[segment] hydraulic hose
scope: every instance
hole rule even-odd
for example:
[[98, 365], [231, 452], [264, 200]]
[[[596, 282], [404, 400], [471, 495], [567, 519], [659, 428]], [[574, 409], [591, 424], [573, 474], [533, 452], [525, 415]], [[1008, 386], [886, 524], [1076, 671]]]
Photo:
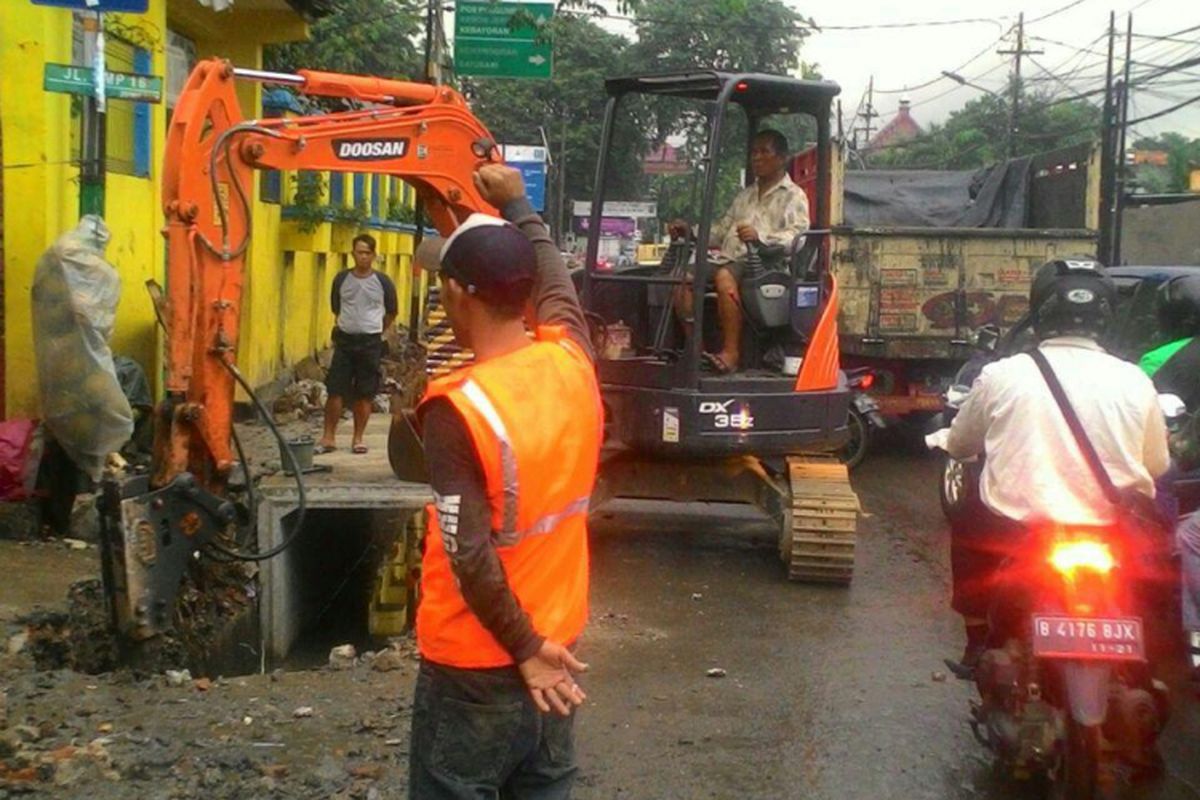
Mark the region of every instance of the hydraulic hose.
[[[262, 553], [247, 553], [227, 548], [215, 540], [210, 543], [214, 550], [232, 559], [248, 562], [263, 562], [281, 553], [293, 544], [303, 528], [307, 510], [307, 503], [303, 476], [294, 455], [270, 413], [236, 366], [222, 358], [221, 363], [250, 398], [257, 411], [269, 428], [279, 444], [281, 454], [286, 466], [291, 470], [296, 480], [297, 492], [297, 508], [295, 521], [289, 526], [290, 530], [279, 544]], [[249, 490], [253, 496], [253, 486], [244, 452], [235, 434], [235, 444], [245, 472]]]

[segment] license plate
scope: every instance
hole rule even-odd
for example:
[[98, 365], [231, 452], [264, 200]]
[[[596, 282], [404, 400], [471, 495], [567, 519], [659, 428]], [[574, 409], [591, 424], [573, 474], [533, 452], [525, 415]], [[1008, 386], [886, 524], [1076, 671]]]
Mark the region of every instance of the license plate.
[[1086, 618], [1052, 615], [1033, 615], [1033, 655], [1041, 658], [1086, 659], [1124, 661], [1145, 661], [1145, 651], [1141, 618], [1132, 617], [1112, 618]]

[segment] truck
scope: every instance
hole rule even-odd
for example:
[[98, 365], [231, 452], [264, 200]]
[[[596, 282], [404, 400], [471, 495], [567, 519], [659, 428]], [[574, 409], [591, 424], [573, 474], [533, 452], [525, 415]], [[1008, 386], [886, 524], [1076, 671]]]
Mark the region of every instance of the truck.
[[844, 159], [834, 158], [832, 215], [827, 247], [841, 294], [839, 332], [844, 367], [870, 367], [876, 377], [871, 391], [885, 417], [919, 419], [942, 409], [941, 395], [971, 351], [973, 330], [990, 323], [1006, 329], [1025, 313], [1031, 276], [1041, 264], [1058, 255], [1095, 255], [1100, 214], [1100, 149], [1086, 144], [1000, 164], [979, 172], [846, 170]]

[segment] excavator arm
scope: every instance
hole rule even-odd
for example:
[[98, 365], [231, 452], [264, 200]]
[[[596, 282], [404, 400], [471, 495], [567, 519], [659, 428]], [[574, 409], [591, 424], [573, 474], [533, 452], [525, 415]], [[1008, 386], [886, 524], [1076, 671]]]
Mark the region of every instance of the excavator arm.
[[[236, 70], [226, 61], [210, 60], [198, 64], [189, 78], [172, 117], [167, 142], [163, 190], [168, 259], [166, 295], [159, 308], [167, 336], [165, 402], [159, 411], [152, 484], [161, 486], [188, 471], [210, 490], [218, 491], [234, 462], [230, 444], [235, 380], [234, 366], [251, 225], [251, 169], [363, 172], [398, 176], [413, 185], [435, 227], [445, 235], [473, 211], [493, 211], [477, 192], [471, 177], [479, 164], [501, 160], [491, 135], [453, 88], [307, 70], [295, 75]], [[353, 99], [374, 104], [366, 109], [304, 117], [242, 120], [234, 87], [239, 78], [291, 84], [304, 94]]]
[[[236, 366], [244, 283], [252, 224], [252, 169], [270, 169], [376, 173], [399, 177], [413, 185], [435, 227], [445, 236], [473, 211], [495, 212], [478, 193], [471, 177], [479, 165], [501, 159], [492, 136], [453, 88], [307, 70], [294, 75], [235, 69], [226, 61], [213, 59], [199, 63], [189, 77], [171, 118], [166, 147], [162, 197], [167, 245], [167, 288], [150, 287], [166, 338], [164, 398], [157, 411], [151, 474], [105, 484], [102, 519], [102, 565], [115, 628], [128, 639], [143, 640], [170, 628], [176, 593], [190, 557], [236, 521], [236, 510], [226, 497], [226, 482], [235, 461], [231, 446], [235, 384], [250, 389]], [[239, 79], [291, 85], [304, 94], [355, 100], [367, 107], [339, 113], [256, 120], [243, 119], [234, 86]]]

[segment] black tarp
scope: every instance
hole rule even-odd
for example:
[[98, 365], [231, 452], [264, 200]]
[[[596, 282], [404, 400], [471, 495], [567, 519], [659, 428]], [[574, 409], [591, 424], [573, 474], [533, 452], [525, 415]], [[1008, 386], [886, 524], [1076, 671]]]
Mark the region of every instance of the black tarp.
[[1030, 183], [1030, 158], [1020, 158], [978, 170], [944, 171], [922, 170], [882, 170], [846, 171], [844, 185], [844, 224], [860, 227], [1024, 228], [1027, 224]]

